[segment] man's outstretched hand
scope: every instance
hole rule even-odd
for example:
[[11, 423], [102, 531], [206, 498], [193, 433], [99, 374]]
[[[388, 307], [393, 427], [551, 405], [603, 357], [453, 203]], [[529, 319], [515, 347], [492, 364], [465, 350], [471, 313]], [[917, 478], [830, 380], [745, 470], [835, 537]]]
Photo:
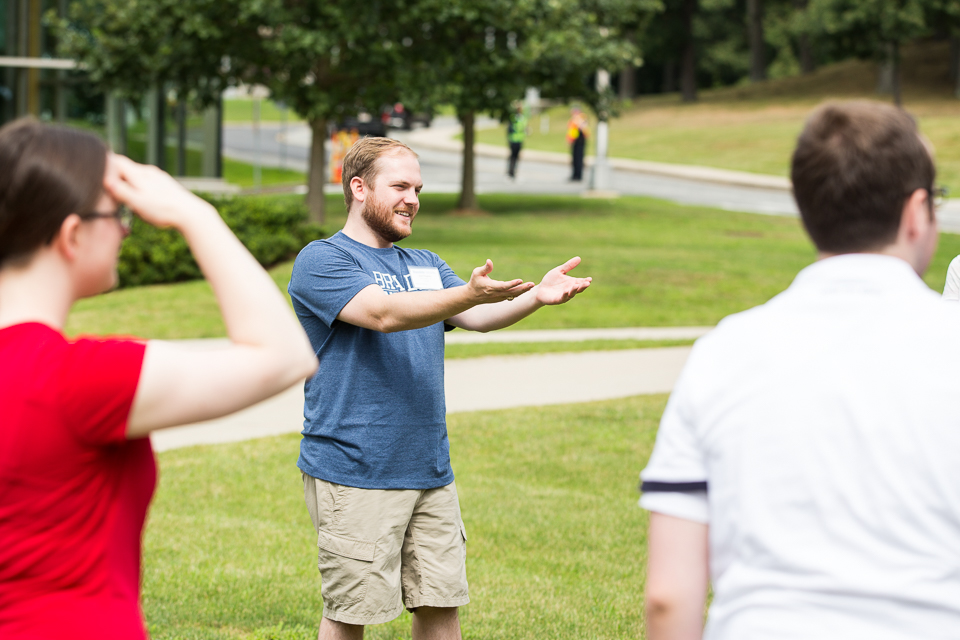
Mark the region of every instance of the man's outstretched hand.
[[484, 265], [474, 269], [468, 285], [480, 303], [493, 303], [514, 298], [534, 288], [534, 282], [524, 282], [521, 278], [506, 282], [492, 279], [489, 275], [493, 269], [493, 262], [488, 259]]
[[580, 263], [582, 259], [578, 256], [551, 270], [547, 273], [536, 288], [536, 300], [545, 305], [556, 305], [565, 303], [589, 287], [593, 278], [577, 278], [566, 275]]

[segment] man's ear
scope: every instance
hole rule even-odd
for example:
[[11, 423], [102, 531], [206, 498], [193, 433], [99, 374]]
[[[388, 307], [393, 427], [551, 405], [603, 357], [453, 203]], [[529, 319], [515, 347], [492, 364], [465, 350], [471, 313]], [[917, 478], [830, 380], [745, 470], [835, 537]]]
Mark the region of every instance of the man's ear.
[[367, 193], [366, 185], [362, 178], [355, 176], [350, 180], [350, 188], [354, 200], [363, 203]]
[[70, 214], [64, 219], [58, 232], [54, 238], [52, 244], [61, 254], [66, 260], [71, 262], [76, 259], [79, 247], [82, 219], [76, 214]]
[[929, 227], [935, 223], [931, 211], [931, 204], [929, 200], [929, 194], [926, 189], [916, 189], [905, 202], [902, 214], [899, 233], [901, 238], [909, 242], [915, 241], [919, 238], [925, 237]]

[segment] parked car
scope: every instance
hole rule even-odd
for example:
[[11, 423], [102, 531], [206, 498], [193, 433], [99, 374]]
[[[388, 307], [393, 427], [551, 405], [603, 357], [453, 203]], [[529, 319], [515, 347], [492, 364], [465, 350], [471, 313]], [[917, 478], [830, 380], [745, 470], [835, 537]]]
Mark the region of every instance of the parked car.
[[346, 117], [334, 123], [333, 130], [345, 130], [349, 131], [356, 130], [359, 135], [364, 136], [372, 136], [383, 137], [387, 135], [387, 127], [382, 116], [379, 119], [366, 112], [361, 111], [355, 116]]
[[391, 107], [384, 108], [384, 116], [386, 124], [389, 128], [396, 128], [406, 130], [411, 130], [415, 124], [419, 124], [425, 127], [429, 127], [432, 120], [432, 115], [428, 113], [415, 113], [405, 108], [402, 103], [398, 102]]

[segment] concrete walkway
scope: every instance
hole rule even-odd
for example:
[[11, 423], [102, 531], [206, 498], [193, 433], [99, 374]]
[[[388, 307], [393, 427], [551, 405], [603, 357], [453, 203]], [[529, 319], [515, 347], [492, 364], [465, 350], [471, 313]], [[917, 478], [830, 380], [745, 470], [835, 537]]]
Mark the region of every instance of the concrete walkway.
[[[593, 401], [643, 394], [665, 393], [671, 390], [690, 351], [690, 346], [594, 352], [558, 353], [517, 356], [493, 356], [465, 359], [453, 359], [445, 361], [447, 413]], [[226, 418], [154, 432], [152, 436], [154, 448], [159, 451], [194, 445], [233, 442], [300, 431], [302, 427], [303, 390], [299, 384], [274, 397]], [[462, 343], [461, 338], [478, 338], [474, 342], [516, 342], [573, 341], [593, 339], [691, 339], [707, 333], [708, 327], [540, 331], [506, 331], [487, 334], [449, 333], [447, 341]], [[214, 347], [217, 341], [191, 341], [198, 348]]]

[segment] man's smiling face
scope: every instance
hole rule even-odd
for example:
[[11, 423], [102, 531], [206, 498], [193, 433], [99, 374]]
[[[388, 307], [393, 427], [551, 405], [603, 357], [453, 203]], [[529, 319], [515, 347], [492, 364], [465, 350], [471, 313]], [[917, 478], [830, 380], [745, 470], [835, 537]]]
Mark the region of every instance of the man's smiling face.
[[419, 163], [416, 157], [404, 150], [388, 153], [378, 159], [379, 171], [363, 204], [362, 217], [370, 229], [386, 242], [391, 243], [397, 242], [411, 234], [413, 221], [419, 209], [419, 193], [422, 187], [422, 182]]

